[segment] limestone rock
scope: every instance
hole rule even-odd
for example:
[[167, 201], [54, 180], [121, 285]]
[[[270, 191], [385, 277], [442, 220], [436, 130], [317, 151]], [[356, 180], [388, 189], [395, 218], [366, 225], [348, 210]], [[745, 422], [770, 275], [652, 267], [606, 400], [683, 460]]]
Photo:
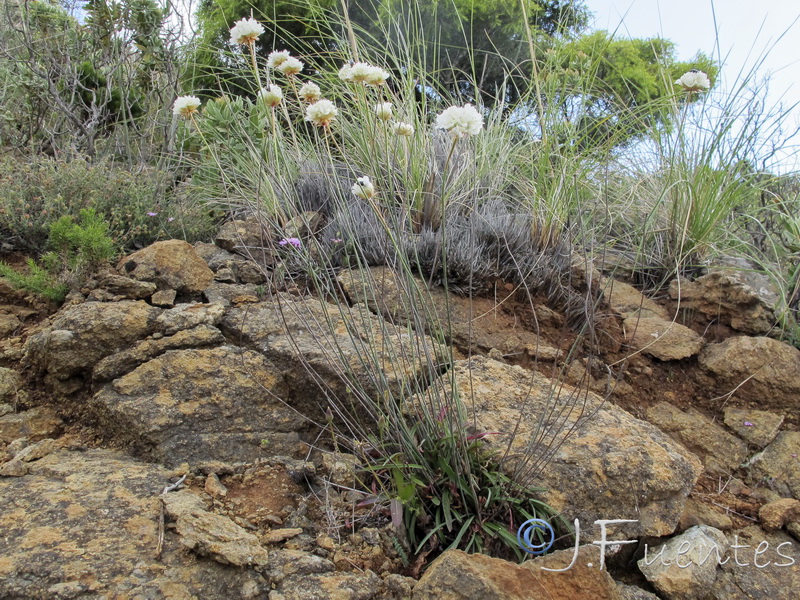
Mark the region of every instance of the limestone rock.
[[51, 406], [41, 406], [23, 412], [7, 414], [0, 418], [0, 443], [10, 443], [19, 438], [27, 438], [32, 441], [36, 441], [46, 438], [56, 437], [61, 431], [63, 423]]
[[691, 329], [678, 323], [656, 317], [641, 318], [637, 316], [632, 316], [625, 319], [623, 325], [626, 337], [632, 346], [646, 354], [663, 361], [679, 360], [693, 356], [700, 352], [704, 344], [703, 338]]
[[692, 282], [685, 280], [671, 282], [669, 289], [670, 296], [675, 299], [680, 298], [682, 308], [696, 310], [710, 319], [715, 319], [745, 334], [760, 335], [768, 333], [776, 324], [775, 308], [778, 302], [778, 295], [766, 276], [755, 272], [752, 268], [748, 269], [729, 269], [714, 270]]
[[[649, 548], [645, 557], [638, 561], [639, 569], [653, 586], [668, 600], [700, 600], [706, 598], [709, 589], [715, 582], [717, 574], [716, 550], [720, 557], [724, 556], [729, 546], [728, 540], [722, 532], [713, 528], [701, 525], [691, 528], [682, 534], [671, 539], [661, 546]], [[710, 553], [710, 558], [705, 557]]]
[[120, 600], [124, 598], [204, 598], [210, 600], [227, 600], [231, 598], [264, 598], [270, 589], [263, 577], [249, 569], [228, 567], [209, 560], [199, 560], [183, 550], [177, 536], [168, 529], [161, 561], [155, 559], [159, 507], [158, 494], [169, 481], [170, 473], [156, 465], [140, 463], [119, 452], [104, 450], [70, 452], [61, 450], [28, 464], [30, 471], [26, 477], [0, 480], [0, 531], [0, 597], [38, 599], [93, 597]]
[[208, 461], [241, 462], [276, 454], [293, 455], [300, 451], [298, 434], [306, 425], [305, 420], [279, 400], [289, 394], [281, 372], [259, 354], [229, 346], [215, 348], [168, 351], [103, 388], [89, 404], [106, 435], [128, 445], [134, 453], [170, 465]]
[[144, 281], [139, 281], [110, 272], [104, 274], [99, 280], [99, 286], [116, 297], [135, 300], [148, 298], [158, 289], [155, 283]]
[[155, 243], [120, 260], [117, 266], [118, 271], [136, 280], [153, 282], [161, 289], [167, 288], [176, 290], [178, 293], [197, 294], [203, 291], [213, 280], [213, 274], [203, 259], [199, 257], [191, 245], [181, 240], [168, 240]]
[[631, 285], [617, 280], [604, 280], [602, 284], [604, 297], [612, 311], [624, 319], [631, 317], [638, 317], [643, 319], [652, 318], [669, 321], [671, 316], [665, 308], [645, 296]]
[[562, 572], [548, 572], [541, 569], [566, 569], [573, 559], [573, 550], [564, 550], [526, 562], [521, 565], [479, 554], [470, 555], [458, 550], [447, 550], [432, 563], [414, 588], [413, 600], [432, 598], [442, 600], [470, 600], [478, 598], [491, 598], [495, 600], [520, 600], [534, 598], [546, 598], [554, 600], [571, 600], [579, 598], [591, 598], [595, 600], [620, 600], [621, 597], [613, 580], [605, 570], [589, 567], [587, 563], [598, 563], [598, 550], [590, 545], [579, 548], [578, 558], [572, 567]]
[[173, 335], [143, 340], [132, 347], [107, 357], [98, 362], [93, 371], [92, 376], [94, 382], [102, 382], [114, 379], [131, 371], [140, 365], [170, 350], [193, 348], [200, 348], [222, 344], [226, 341], [220, 330], [210, 325], [201, 324], [191, 329], [179, 331]]
[[792, 498], [782, 498], [782, 499], [767, 503], [759, 509], [759, 518], [763, 527], [768, 531], [780, 529], [789, 523], [795, 521], [800, 520], [800, 500]]
[[22, 384], [22, 380], [18, 372], [12, 369], [0, 367], [0, 404], [7, 402], [14, 402], [16, 399], [17, 393], [21, 388]]
[[748, 456], [747, 447], [743, 441], [729, 433], [695, 409], [690, 408], [687, 413], [666, 402], [660, 402], [646, 409], [647, 420], [678, 441], [702, 460], [707, 471], [713, 474], [728, 474], [736, 470]]
[[780, 433], [770, 445], [750, 460], [749, 464], [751, 468], [750, 479], [757, 484], [766, 484], [785, 497], [793, 497], [800, 500], [800, 432], [793, 432], [785, 431]]
[[740, 437], [750, 444], [763, 448], [773, 441], [784, 421], [783, 415], [752, 409], [742, 409], [734, 407], [724, 407], [724, 423]]
[[[732, 549], [728, 555], [729, 560], [720, 566], [720, 571], [712, 588], [706, 591], [706, 596], [715, 600], [743, 600], [767, 598], [771, 600], [795, 600], [800, 586], [800, 565], [797, 542], [782, 531], [767, 533], [755, 525], [727, 534]], [[733, 544], [740, 546], [734, 550]]]
[[[652, 425], [639, 420], [587, 390], [579, 391], [566, 385], [559, 391], [553, 389], [553, 382], [539, 374], [478, 356], [470, 361], [457, 361], [453, 374], [465, 412], [463, 420], [468, 423], [477, 422], [475, 433], [498, 432], [484, 439], [504, 451], [510, 441], [510, 456], [504, 464], [511, 472], [525, 454], [532, 462], [541, 461], [542, 466], [534, 475], [535, 483], [547, 490], [537, 494], [568, 520], [579, 518], [582, 523], [591, 523], [598, 519], [630, 519], [638, 521], [619, 527], [620, 534], [628, 537], [659, 536], [674, 532], [686, 500], [702, 469], [697, 458]], [[412, 414], [419, 399], [405, 409]], [[439, 385], [447, 389], [449, 379]], [[536, 429], [541, 418], [543, 429]]]
[[766, 337], [732, 337], [721, 343], [707, 345], [698, 358], [700, 366], [717, 380], [720, 394], [730, 391], [742, 384], [735, 392], [735, 398], [753, 401], [761, 407], [789, 411], [800, 411], [800, 351], [785, 343]]
[[342, 406], [359, 400], [352, 397], [352, 391], [357, 385], [373, 398], [386, 392], [397, 393], [404, 385], [417, 390], [437, 367], [437, 358], [441, 356], [442, 348], [426, 336], [419, 336], [392, 325], [373, 315], [364, 306], [341, 307], [311, 298], [297, 298], [287, 294], [279, 294], [274, 301], [228, 309], [220, 326], [227, 337], [261, 352], [284, 372], [292, 392], [295, 409], [314, 418], [321, 418], [327, 405], [328, 395], [338, 397]]
[[58, 314], [51, 326], [29, 338], [25, 347], [26, 352], [25, 363], [50, 376], [61, 380], [90, 371], [100, 359], [125, 348], [154, 331], [156, 319], [161, 311], [141, 301], [123, 301], [114, 303], [89, 302], [69, 307]]
[[[492, 311], [477, 310], [475, 302], [448, 294], [441, 288], [427, 289], [426, 282], [414, 277], [415, 290], [408, 289], [409, 284], [388, 267], [374, 267], [370, 269], [343, 271], [339, 274], [338, 281], [351, 301], [365, 304], [373, 312], [398, 325], [408, 326], [441, 336], [464, 351], [469, 350], [487, 352], [493, 348], [504, 355], [523, 351], [542, 360], [556, 360], [563, 352], [550, 346], [534, 333], [521, 327], [510, 335], [505, 325], [495, 323]], [[424, 322], [414, 322], [412, 307], [424, 302], [428, 315]], [[550, 320], [557, 319], [556, 315], [545, 313]]]
[[180, 542], [189, 549], [203, 556], [209, 556], [220, 563], [238, 566], [265, 566], [268, 562], [268, 551], [260, 544], [256, 536], [235, 523], [228, 517], [203, 510], [197, 502], [175, 501], [175, 496], [192, 494], [185, 490], [174, 494], [165, 494], [164, 501], [167, 514], [176, 521], [176, 530], [180, 537]]

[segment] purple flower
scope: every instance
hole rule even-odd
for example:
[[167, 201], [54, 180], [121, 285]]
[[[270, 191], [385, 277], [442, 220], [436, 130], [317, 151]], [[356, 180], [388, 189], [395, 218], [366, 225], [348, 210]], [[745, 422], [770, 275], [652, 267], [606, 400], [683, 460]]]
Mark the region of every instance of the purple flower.
[[330, 240], [331, 242], [336, 244], [337, 243], [342, 243], [343, 241], [342, 239], [338, 238], [331, 238]]
[[746, 427], [752, 427], [754, 426], [752, 422], [746, 421], [744, 421], [743, 424]]
[[290, 244], [291, 245], [298, 249], [301, 247], [301, 243], [300, 239], [296, 238], [284, 238], [278, 242], [280, 246], [285, 246]]
[[174, 221], [174, 217], [171, 217], [167, 219], [167, 222], [171, 222]]
[[154, 212], [146, 212], [147, 216], [153, 217], [157, 216], [158, 213]]

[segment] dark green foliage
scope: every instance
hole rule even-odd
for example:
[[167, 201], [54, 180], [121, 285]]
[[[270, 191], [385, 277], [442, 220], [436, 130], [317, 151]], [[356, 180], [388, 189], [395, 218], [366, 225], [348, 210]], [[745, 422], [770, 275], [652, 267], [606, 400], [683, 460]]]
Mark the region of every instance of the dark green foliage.
[[70, 216], [64, 216], [50, 226], [49, 244], [55, 254], [61, 257], [66, 268], [73, 269], [85, 266], [96, 266], [111, 259], [115, 253], [114, 241], [109, 237], [109, 225], [92, 209], [82, 209], [80, 213], [80, 222], [76, 224]]
[[6, 263], [0, 261], [0, 277], [6, 278], [13, 287], [25, 290], [54, 303], [59, 304], [63, 301], [69, 288], [66, 284], [59, 283], [54, 275], [48, 270], [37, 265], [33, 259], [27, 260], [28, 273], [20, 273]]

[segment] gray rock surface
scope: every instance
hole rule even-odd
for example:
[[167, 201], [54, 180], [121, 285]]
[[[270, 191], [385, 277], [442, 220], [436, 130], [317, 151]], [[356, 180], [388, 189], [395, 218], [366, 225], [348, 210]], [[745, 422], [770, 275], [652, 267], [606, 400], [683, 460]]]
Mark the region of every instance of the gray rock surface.
[[749, 461], [750, 469], [749, 480], [756, 486], [766, 486], [776, 491], [784, 497], [793, 497], [800, 500], [800, 432], [782, 431], [763, 451], [756, 455]]

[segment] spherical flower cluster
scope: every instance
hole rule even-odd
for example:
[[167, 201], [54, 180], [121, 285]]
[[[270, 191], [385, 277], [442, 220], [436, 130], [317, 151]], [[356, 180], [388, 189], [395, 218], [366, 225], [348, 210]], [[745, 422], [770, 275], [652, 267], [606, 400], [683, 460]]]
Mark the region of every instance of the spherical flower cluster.
[[403, 122], [397, 122], [392, 125], [393, 132], [398, 136], [411, 137], [414, 133], [414, 126], [411, 124]]
[[176, 99], [173, 106], [173, 114], [185, 117], [188, 117], [197, 112], [201, 104], [199, 97], [191, 96], [181, 96]]
[[304, 66], [304, 63], [298, 59], [290, 56], [284, 60], [278, 65], [276, 66], [276, 70], [287, 76], [292, 76], [301, 72]]
[[314, 125], [320, 127], [328, 127], [336, 118], [338, 111], [334, 104], [329, 100], [321, 99], [307, 107], [305, 119]]
[[290, 53], [286, 50], [279, 51], [273, 51], [268, 55], [267, 62], [267, 68], [274, 69], [278, 67], [284, 62], [290, 58]]
[[381, 68], [361, 62], [357, 62], [352, 65], [348, 64], [342, 67], [339, 72], [339, 76], [341, 80], [357, 83], [361, 83], [365, 85], [376, 86], [382, 85], [391, 75]]
[[393, 118], [392, 103], [388, 102], [384, 102], [374, 106], [374, 110], [376, 115], [380, 120], [384, 121], [388, 121]]
[[357, 182], [351, 187], [352, 192], [356, 197], [364, 199], [371, 199], [376, 193], [375, 187], [368, 176], [364, 176], [357, 178]]
[[263, 88], [259, 91], [258, 96], [266, 104], [271, 107], [279, 105], [282, 100], [283, 96], [282, 90], [279, 86], [271, 84], [267, 88]]
[[230, 31], [230, 41], [237, 44], [248, 45], [254, 43], [259, 36], [265, 32], [263, 26], [254, 19], [250, 18], [235, 22], [234, 26]]
[[686, 92], [699, 92], [707, 90], [710, 88], [711, 84], [707, 74], [696, 69], [692, 69], [684, 74], [678, 80], [674, 81], [676, 85], [681, 85]]
[[307, 82], [301, 86], [298, 92], [298, 97], [303, 101], [309, 103], [313, 103], [321, 99], [321, 90], [317, 84], [311, 82]]
[[483, 117], [471, 104], [467, 104], [462, 107], [455, 106], [448, 108], [438, 115], [435, 124], [436, 128], [445, 129], [457, 138], [479, 134], [483, 127]]

